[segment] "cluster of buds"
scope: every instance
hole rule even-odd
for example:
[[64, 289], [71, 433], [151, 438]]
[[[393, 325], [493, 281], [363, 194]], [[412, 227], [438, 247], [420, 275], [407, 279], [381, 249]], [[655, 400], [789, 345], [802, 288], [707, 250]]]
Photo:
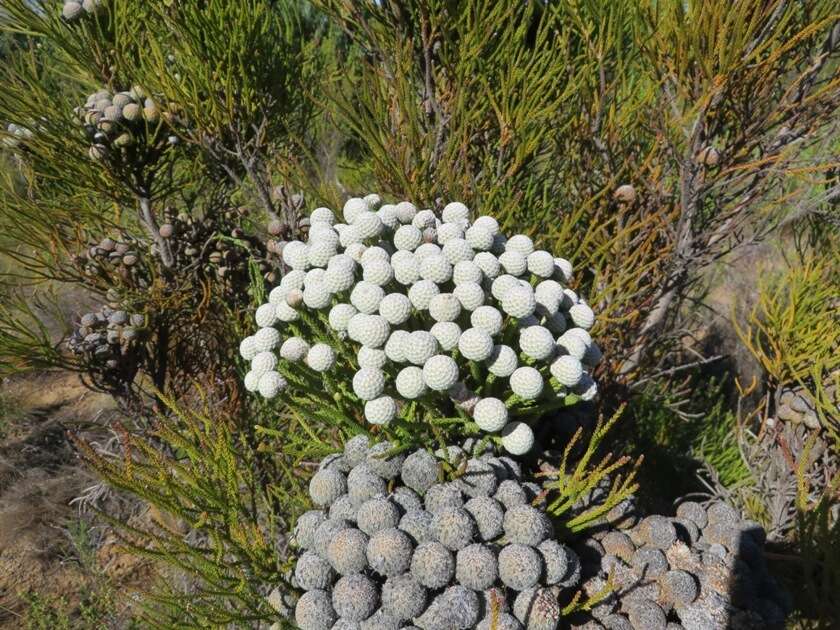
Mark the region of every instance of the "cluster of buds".
[[304, 513], [297, 521], [294, 538], [300, 550], [295, 570], [296, 584], [305, 591], [295, 606], [295, 622], [301, 630], [419, 628], [423, 630], [555, 628], [560, 621], [562, 607], [572, 600], [582, 567], [575, 552], [555, 539], [552, 523], [542, 507], [533, 506], [540, 487], [524, 480], [517, 462], [488, 452], [473, 458], [460, 447], [448, 447], [434, 453], [424, 450], [392, 456], [387, 441], [372, 445], [364, 435], [348, 440], [343, 453], [326, 457], [309, 484], [309, 494], [317, 509]]
[[159, 153], [168, 145], [177, 144], [178, 137], [169, 133], [169, 125], [174, 119], [172, 112], [162, 112], [154, 100], [145, 96], [142, 88], [136, 86], [130, 90], [113, 94], [107, 90], [101, 90], [90, 95], [83, 107], [75, 108], [76, 119], [83, 125], [83, 134], [92, 144], [89, 150], [89, 157], [94, 160], [115, 160], [127, 163], [147, 163], [151, 154]]
[[62, 11], [62, 17], [69, 23], [74, 23], [86, 18], [98, 15], [103, 11], [105, 0], [64, 0]]
[[27, 128], [13, 123], [7, 124], [6, 134], [2, 141], [4, 146], [13, 149], [19, 146], [21, 142], [30, 139], [33, 135], [31, 130]]
[[338, 344], [352, 343], [356, 366], [339, 365], [337, 369], [353, 370], [352, 389], [370, 424], [385, 425], [420, 406], [433, 409], [444, 418], [450, 410], [469, 419], [483, 432], [494, 434], [512, 455], [526, 454], [535, 443], [531, 425], [549, 411], [596, 396], [597, 388], [590, 374], [602, 355], [588, 332], [596, 319], [591, 307], [568, 286], [572, 273], [571, 263], [537, 247], [527, 235], [504, 236], [495, 218], [483, 215], [471, 223], [467, 206], [457, 202], [446, 205], [439, 219], [432, 210], [419, 210], [409, 202], [381, 205], [378, 195], [351, 199], [344, 205], [342, 224], [328, 208], [318, 208], [311, 214], [307, 242], [293, 241], [283, 246], [283, 261], [290, 269], [255, 314], [259, 332], [241, 342], [241, 355], [251, 363], [245, 387], [271, 398], [288, 386], [279, 369], [300, 361], [318, 372], [333, 369], [338, 348], [295, 333], [308, 318], [325, 316]]

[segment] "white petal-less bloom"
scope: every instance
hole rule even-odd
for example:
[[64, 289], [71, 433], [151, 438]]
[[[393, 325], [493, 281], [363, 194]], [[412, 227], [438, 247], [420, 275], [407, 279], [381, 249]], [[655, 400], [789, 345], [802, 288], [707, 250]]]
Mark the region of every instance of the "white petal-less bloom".
[[358, 231], [363, 240], [371, 239], [377, 236], [383, 231], [384, 227], [382, 221], [376, 213], [367, 211], [358, 214], [351, 225]]
[[395, 382], [395, 386], [398, 392], [402, 397], [410, 400], [415, 399], [423, 395], [426, 391], [426, 386], [423, 377], [422, 369], [416, 366], [409, 366], [401, 370], [397, 375]]
[[352, 273], [355, 272], [357, 265], [357, 261], [346, 253], [340, 253], [333, 256], [328, 263], [328, 269], [335, 268], [346, 269]]
[[471, 261], [463, 261], [456, 263], [453, 269], [453, 282], [456, 286], [465, 283], [473, 283], [480, 284], [483, 279], [483, 274], [481, 270], [475, 263]]
[[280, 321], [285, 323], [297, 321], [301, 315], [284, 300], [283, 302], [279, 303], [275, 306], [277, 317]]
[[465, 358], [475, 361], [483, 361], [491, 356], [493, 349], [493, 342], [491, 337], [486, 331], [476, 328], [471, 328], [464, 331], [459, 340], [458, 347], [460, 352]]
[[248, 361], [252, 360], [258, 352], [256, 340], [255, 340], [254, 336], [248, 336], [241, 341], [239, 347], [240, 356], [245, 360]]
[[303, 360], [306, 356], [310, 348], [309, 344], [303, 339], [299, 337], [291, 337], [284, 341], [280, 348], [279, 353], [284, 360], [291, 362], [297, 362]]
[[443, 351], [448, 352], [457, 348], [461, 333], [460, 327], [455, 322], [436, 322], [429, 331], [435, 338]]
[[411, 332], [404, 345], [404, 356], [410, 362], [416, 365], [422, 366], [429, 359], [437, 353], [438, 349], [437, 341], [430, 332], [421, 330]]
[[442, 254], [435, 254], [422, 259], [420, 263], [420, 274], [423, 279], [439, 284], [447, 282], [451, 279], [453, 270], [452, 266]]
[[310, 286], [304, 289], [303, 296], [304, 304], [309, 308], [319, 310], [325, 308], [331, 304], [332, 296], [329, 290], [321, 282]]
[[484, 215], [479, 217], [473, 222], [473, 226], [477, 226], [482, 228], [488, 231], [494, 236], [499, 234], [500, 228], [497, 220], [493, 217]]
[[579, 360], [583, 359], [587, 350], [587, 344], [576, 334], [569, 334], [569, 331], [567, 331], [557, 339], [557, 346], [565, 353], [574, 357]]
[[456, 286], [452, 293], [458, 300], [462, 308], [467, 311], [473, 311], [481, 306], [484, 302], [486, 295], [483, 289], [479, 284], [472, 282], [468, 282]]
[[595, 315], [591, 308], [586, 303], [580, 302], [571, 307], [569, 310], [569, 317], [576, 326], [587, 330], [593, 326], [595, 321]]
[[392, 293], [385, 296], [380, 303], [379, 308], [379, 314], [385, 318], [391, 325], [398, 325], [402, 324], [408, 320], [411, 314], [412, 306], [411, 302], [405, 294], [399, 293]]
[[523, 329], [520, 334], [519, 341], [520, 348], [525, 355], [536, 360], [544, 360], [550, 358], [553, 354], [556, 348], [554, 338], [549, 330], [543, 326], [535, 325]]
[[502, 328], [503, 322], [503, 316], [496, 308], [488, 305], [484, 305], [477, 308], [471, 315], [470, 320], [473, 327], [478, 329], [483, 330], [492, 336], [499, 334]]
[[309, 265], [307, 252], [308, 248], [305, 244], [299, 241], [291, 241], [284, 246], [283, 251], [283, 259], [286, 264], [293, 269], [298, 270], [306, 270]]
[[326, 288], [333, 293], [339, 293], [350, 289], [356, 281], [353, 270], [342, 265], [335, 265], [327, 268], [323, 276], [323, 283]]
[[503, 253], [499, 256], [499, 261], [506, 273], [516, 276], [519, 276], [523, 274], [527, 271], [527, 260], [520, 252], [510, 250]]
[[325, 270], [320, 268], [308, 270], [304, 279], [304, 289], [313, 285], [322, 283]]
[[389, 396], [380, 396], [382, 397], [367, 401], [365, 405], [365, 417], [370, 424], [383, 425], [388, 424], [396, 417], [397, 411], [397, 405], [395, 400]]
[[392, 260], [392, 264], [394, 271], [394, 276], [397, 282], [405, 286], [409, 286], [420, 280], [419, 263], [413, 255], [409, 258], [401, 258], [397, 260], [396, 254]]
[[473, 260], [473, 263], [480, 268], [486, 278], [493, 280], [499, 276], [501, 272], [501, 266], [496, 256], [489, 252], [478, 252]]
[[337, 249], [340, 242], [339, 233], [327, 223], [313, 222], [309, 229], [308, 240], [310, 245], [317, 244], [330, 244]]
[[[299, 308], [303, 303], [303, 292], [297, 289], [293, 289], [288, 292], [285, 299], [285, 304], [295, 309]], [[278, 311], [278, 318], [282, 319], [282, 318]]]
[[458, 367], [454, 359], [446, 355], [435, 355], [426, 361], [422, 369], [424, 382], [431, 389], [435, 391], [447, 391], [458, 381], [459, 373]]
[[474, 224], [472, 227], [468, 228], [465, 234], [465, 239], [472, 249], [481, 252], [489, 250], [493, 246], [494, 238], [492, 233], [485, 228]]
[[358, 313], [357, 309], [349, 304], [341, 303], [336, 305], [329, 311], [328, 320], [331, 328], [337, 332], [346, 331], [348, 323], [352, 317]]
[[393, 240], [394, 245], [398, 250], [413, 251], [422, 243], [423, 239], [421, 230], [411, 225], [403, 225], [396, 230]]
[[364, 346], [362, 346], [357, 353], [357, 360], [360, 368], [367, 368], [380, 370], [384, 368], [388, 361], [388, 358], [383, 350]]
[[367, 314], [372, 314], [377, 312], [380, 304], [385, 295], [384, 291], [381, 287], [369, 282], [363, 281], [359, 281], [351, 291], [350, 299], [351, 303], [359, 312]]
[[370, 209], [367, 203], [362, 198], [354, 197], [346, 201], [343, 207], [343, 218], [347, 224], [352, 224], [358, 215], [363, 212], [368, 212]]
[[358, 227], [354, 225], [349, 225], [340, 232], [340, 245], [345, 248], [346, 252], [350, 250], [350, 246], [354, 244], [363, 244], [364, 239]]
[[308, 246], [307, 255], [307, 259], [310, 266], [318, 268], [326, 267], [331, 257], [335, 255], [337, 251], [336, 246], [326, 242], [316, 242]]
[[384, 204], [378, 209], [377, 214], [385, 227], [390, 230], [398, 229], [399, 223], [396, 212], [396, 207], [391, 204]]
[[360, 261], [363, 266], [374, 261], [383, 261], [387, 263], [390, 262], [390, 256], [384, 248], [379, 246], [371, 246], [366, 249], [362, 256]]
[[580, 382], [583, 372], [581, 362], [575, 357], [568, 355], [564, 355], [557, 358], [550, 366], [550, 371], [553, 377], [562, 385], [569, 387], [575, 386]]
[[543, 250], [537, 250], [527, 256], [527, 267], [529, 272], [541, 278], [551, 278], [555, 270], [554, 259], [551, 253]]
[[345, 247], [345, 253], [358, 263], [363, 255], [367, 248], [363, 243], [359, 242], [353, 242]]
[[255, 321], [258, 327], [267, 327], [272, 326], [277, 323], [276, 307], [272, 304], [268, 303], [258, 307], [255, 313]]
[[260, 394], [267, 399], [273, 398], [283, 391], [287, 386], [287, 382], [278, 372], [271, 371], [262, 375], [259, 380], [258, 389]]
[[575, 291], [569, 288], [564, 288], [563, 291], [562, 306], [567, 310], [579, 302], [579, 297]]
[[432, 242], [424, 242], [414, 251], [418, 263], [421, 263], [427, 257], [438, 255], [442, 255], [442, 250], [438, 245]]
[[559, 304], [563, 298], [563, 286], [555, 280], [549, 279], [538, 283], [534, 289], [538, 302], [544, 302], [553, 301]]
[[334, 364], [336, 359], [334, 350], [328, 345], [323, 343], [319, 343], [312, 346], [309, 350], [306, 357], [306, 364], [313, 370], [317, 372], [324, 372], [330, 369]]
[[310, 221], [313, 223], [322, 222], [332, 226], [335, 222], [335, 217], [333, 213], [330, 209], [323, 207], [315, 208], [310, 215]]
[[434, 228], [436, 225], [436, 218], [434, 214], [430, 209], [418, 211], [412, 221], [412, 225], [421, 230], [428, 228]]
[[354, 393], [362, 400], [366, 401], [375, 399], [382, 395], [385, 387], [385, 373], [378, 369], [368, 368], [362, 368], [354, 375], [352, 383]]
[[510, 376], [510, 384], [512, 391], [523, 399], [530, 400], [538, 398], [543, 391], [544, 383], [543, 379], [539, 371], [532, 367], [528, 366], [523, 366], [516, 369]]
[[492, 374], [498, 377], [510, 377], [518, 367], [518, 358], [516, 352], [509, 346], [501, 344], [495, 346], [487, 362], [488, 371]]
[[496, 398], [491, 397], [481, 399], [476, 405], [473, 411], [473, 419], [483, 431], [490, 432], [495, 432], [500, 430], [508, 423], [508, 411], [504, 403]]
[[254, 341], [254, 346], [257, 352], [265, 352], [274, 350], [280, 342], [280, 334], [274, 327], [264, 327], [257, 331], [253, 337]]
[[563, 282], [569, 282], [573, 275], [573, 266], [569, 261], [563, 258], [555, 258], [554, 260], [557, 274]]
[[429, 280], [421, 280], [412, 285], [409, 289], [408, 296], [415, 309], [420, 310], [424, 310], [428, 309], [431, 298], [440, 293], [439, 287], [433, 282]]
[[384, 351], [388, 359], [396, 363], [402, 363], [407, 361], [405, 354], [405, 349], [410, 333], [404, 330], [394, 330], [391, 333], [384, 347]]
[[390, 327], [386, 319], [378, 315], [368, 315], [358, 335], [358, 341], [363, 345], [372, 348], [380, 348], [385, 344], [389, 337], [390, 333]]
[[442, 254], [447, 261], [452, 265], [456, 264], [463, 261], [472, 261], [474, 257], [474, 253], [467, 241], [461, 238], [452, 238], [445, 242], [442, 248]]
[[533, 241], [528, 236], [521, 234], [517, 234], [508, 239], [505, 246], [505, 251], [511, 251], [516, 252], [526, 257], [534, 251]]
[[510, 423], [502, 429], [502, 446], [510, 453], [516, 456], [523, 455], [530, 451], [534, 444], [534, 435], [532, 429], [526, 423], [516, 421]]
[[281, 303], [285, 303], [285, 299], [287, 294], [290, 289], [285, 287], [281, 284], [273, 288], [269, 294], [269, 304], [276, 305]]
[[512, 289], [520, 286], [519, 280], [514, 276], [507, 274], [503, 274], [494, 279], [491, 284], [491, 294], [497, 301], [501, 302], [505, 295]]
[[251, 392], [257, 392], [259, 385], [259, 381], [262, 375], [256, 374], [250, 371], [244, 376], [244, 384], [246, 391]]
[[415, 205], [407, 201], [396, 203], [395, 212], [400, 223], [407, 224], [411, 223], [417, 213], [417, 209]]
[[370, 315], [363, 313], [358, 313], [358, 312], [348, 319], [346, 330], [349, 338], [353, 341], [360, 343]]
[[258, 352], [251, 362], [251, 371], [260, 376], [275, 369], [277, 365], [277, 358], [273, 352], [268, 351]]
[[443, 222], [461, 222], [469, 220], [469, 210], [467, 206], [461, 202], [450, 202], [443, 208], [442, 215]]
[[437, 230], [437, 242], [442, 245], [444, 245], [448, 241], [452, 239], [461, 239], [464, 235], [463, 229], [456, 223], [443, 223]]
[[381, 286], [389, 284], [394, 277], [394, 271], [392, 267], [387, 261], [377, 260], [365, 263], [363, 259], [363, 277], [365, 281]]
[[461, 304], [457, 297], [450, 293], [441, 293], [431, 298], [429, 305], [429, 315], [437, 322], [448, 322], [455, 321], [461, 313]]
[[519, 285], [519, 286], [512, 287], [505, 292], [501, 300], [501, 305], [504, 311], [510, 315], [517, 318], [524, 318], [534, 313], [536, 306], [536, 300], [532, 289], [528, 286]]

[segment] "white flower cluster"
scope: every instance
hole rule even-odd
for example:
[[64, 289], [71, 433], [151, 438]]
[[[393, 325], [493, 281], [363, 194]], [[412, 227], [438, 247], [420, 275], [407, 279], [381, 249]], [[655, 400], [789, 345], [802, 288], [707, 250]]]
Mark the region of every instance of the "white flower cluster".
[[574, 393], [588, 401], [598, 391], [588, 372], [600, 359], [600, 352], [588, 333], [596, 318], [590, 306], [566, 285], [573, 274], [570, 262], [536, 247], [528, 235], [504, 236], [494, 218], [482, 215], [470, 223], [468, 207], [458, 202], [447, 204], [440, 219], [430, 210], [419, 210], [409, 202], [381, 205], [377, 195], [347, 200], [341, 223], [327, 207], [312, 212], [308, 241], [286, 243], [282, 257], [290, 269], [255, 316], [262, 330], [242, 342], [242, 356], [253, 363], [245, 385], [269, 397], [283, 388], [275, 370], [277, 359], [273, 352], [278, 346], [281, 360], [306, 362], [312, 369], [325, 370], [333, 366], [334, 353], [322, 344], [312, 346], [295, 336], [281, 343], [277, 328], [300, 319], [301, 310], [326, 312], [329, 325], [341, 338], [348, 338], [357, 345], [358, 370], [352, 378], [353, 392], [364, 402], [366, 419], [372, 424], [388, 424], [407, 400], [445, 398], [470, 414], [483, 432], [501, 432], [503, 446], [513, 454], [525, 454], [535, 440], [530, 425], [515, 420], [517, 408], [539, 405]]

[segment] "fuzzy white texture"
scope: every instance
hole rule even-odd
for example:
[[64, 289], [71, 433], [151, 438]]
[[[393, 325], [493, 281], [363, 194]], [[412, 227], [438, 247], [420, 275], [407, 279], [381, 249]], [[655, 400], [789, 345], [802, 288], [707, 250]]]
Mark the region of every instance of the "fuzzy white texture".
[[455, 287], [453, 293], [458, 300], [462, 308], [467, 311], [471, 312], [483, 305], [486, 297], [485, 292], [479, 284], [474, 282], [465, 282]]
[[324, 372], [332, 368], [335, 362], [335, 351], [328, 345], [323, 343], [319, 343], [312, 346], [307, 353], [306, 360], [307, 365], [313, 370], [317, 372]]
[[280, 357], [285, 360], [293, 363], [303, 360], [309, 351], [310, 347], [308, 343], [303, 339], [299, 337], [291, 337], [284, 341], [280, 348]]
[[370, 424], [383, 425], [391, 422], [397, 414], [397, 403], [391, 396], [382, 396], [381, 397], [365, 402], [365, 417]]
[[424, 381], [429, 388], [435, 391], [446, 391], [452, 387], [458, 380], [459, 376], [459, 372], [457, 364], [451, 357], [444, 355], [435, 355], [428, 359], [423, 366], [423, 377]]
[[569, 355], [565, 355], [557, 358], [550, 366], [550, 371], [553, 377], [561, 384], [565, 386], [570, 387], [577, 385], [580, 381], [583, 374], [583, 369], [580, 361], [574, 357]]
[[503, 323], [503, 317], [499, 310], [492, 306], [484, 305], [475, 309], [471, 315], [470, 320], [473, 327], [483, 330], [492, 336], [498, 335], [502, 329]]
[[362, 368], [353, 376], [353, 391], [361, 400], [368, 401], [378, 398], [383, 393], [385, 386], [385, 374], [381, 370], [373, 368]]
[[545, 360], [549, 358], [553, 355], [555, 348], [555, 340], [551, 333], [547, 328], [537, 325], [524, 328], [520, 333], [519, 344], [522, 352], [529, 357], [536, 360]]
[[432, 327], [430, 331], [437, 341], [441, 349], [447, 353], [457, 348], [462, 331], [456, 322], [437, 322]]
[[395, 381], [395, 387], [400, 395], [409, 400], [419, 398], [426, 390], [426, 386], [423, 377], [423, 371], [418, 367], [412, 365], [401, 370], [398, 374]]
[[470, 328], [463, 332], [459, 340], [458, 348], [463, 356], [468, 359], [474, 361], [483, 361], [489, 357], [493, 350], [493, 342], [491, 336], [485, 331], [478, 328]]
[[490, 397], [481, 399], [476, 405], [473, 411], [473, 417], [475, 421], [482, 430], [488, 432], [495, 432], [500, 430], [508, 423], [508, 411], [505, 405], [500, 399]]
[[330, 325], [332, 329], [339, 332], [347, 330], [348, 323], [352, 317], [358, 313], [356, 308], [349, 304], [339, 303], [332, 307], [329, 314], [328, 319]]
[[440, 289], [434, 282], [427, 280], [421, 280], [412, 285], [408, 292], [408, 296], [414, 308], [421, 311], [428, 309], [431, 299], [440, 293]]
[[437, 322], [452, 322], [456, 320], [461, 312], [462, 306], [456, 295], [449, 293], [440, 293], [430, 299], [429, 306], [429, 315]]
[[516, 421], [508, 424], [502, 429], [502, 446], [510, 453], [517, 456], [523, 455], [530, 451], [534, 444], [534, 435], [530, 426], [522, 422]]

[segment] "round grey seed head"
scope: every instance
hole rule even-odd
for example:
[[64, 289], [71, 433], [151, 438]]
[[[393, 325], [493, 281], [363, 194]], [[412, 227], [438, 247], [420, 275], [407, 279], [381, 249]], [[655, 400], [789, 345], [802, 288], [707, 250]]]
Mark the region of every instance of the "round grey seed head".
[[326, 507], [333, 503], [336, 499], [345, 493], [347, 489], [347, 484], [345, 476], [337, 470], [328, 468], [320, 471], [315, 474], [310, 481], [309, 488], [309, 492], [312, 499], [315, 504], [320, 507]]
[[323, 590], [310, 590], [302, 595], [295, 606], [295, 622], [301, 630], [330, 630], [336, 619], [336, 614], [331, 604], [329, 593]]
[[504, 511], [502, 504], [492, 498], [482, 496], [470, 499], [463, 507], [473, 518], [477, 527], [479, 539], [486, 542], [497, 539], [503, 533]]
[[456, 578], [458, 583], [472, 590], [481, 591], [488, 589], [494, 584], [498, 576], [496, 556], [493, 550], [488, 546], [477, 542], [459, 550], [456, 557]]
[[459, 488], [453, 483], [445, 483], [441, 484], [436, 484], [430, 487], [425, 494], [424, 501], [425, 507], [427, 511], [433, 514], [449, 509], [463, 507], [464, 503], [462, 494]]
[[384, 479], [389, 480], [396, 478], [400, 473], [402, 465], [405, 459], [404, 455], [400, 454], [388, 456], [388, 453], [395, 448], [390, 442], [380, 442], [371, 447], [367, 453], [366, 460], [371, 469], [378, 475]]
[[333, 569], [328, 562], [313, 552], [308, 551], [301, 555], [296, 564], [295, 571], [295, 577], [301, 588], [305, 590], [326, 589], [331, 585], [334, 578], [334, 574]]
[[380, 477], [366, 464], [360, 464], [353, 468], [347, 476], [347, 492], [353, 502], [360, 505], [369, 499], [380, 496], [384, 496], [386, 492], [386, 485], [385, 480]]
[[388, 499], [383, 497], [379, 497], [366, 500], [359, 508], [357, 512], [357, 523], [359, 528], [367, 534], [371, 535], [383, 530], [396, 527], [400, 520], [400, 515], [398, 507]]
[[427, 597], [427, 591], [410, 573], [388, 578], [382, 588], [382, 609], [396, 619], [401, 620], [409, 620], [421, 614], [426, 607]]
[[400, 520], [398, 528], [408, 534], [414, 543], [418, 544], [434, 540], [431, 528], [432, 515], [425, 511], [420, 510], [416, 511], [407, 512]]
[[412, 576], [422, 585], [430, 589], [438, 589], [448, 584], [454, 575], [455, 569], [455, 559], [452, 553], [439, 542], [432, 541], [418, 544], [411, 560], [410, 569]]
[[504, 517], [504, 529], [506, 538], [512, 542], [526, 545], [535, 546], [550, 537], [553, 532], [553, 526], [544, 512], [528, 505], [509, 508]]
[[341, 577], [333, 587], [332, 596], [332, 604], [335, 611], [342, 618], [351, 621], [361, 622], [373, 614], [379, 603], [379, 594], [378, 589], [374, 582], [367, 577], [359, 574]]
[[536, 586], [543, 572], [543, 564], [540, 555], [531, 547], [521, 544], [511, 544], [504, 547], [499, 554], [498, 561], [499, 576], [503, 583], [512, 589], [522, 591]]
[[434, 456], [425, 450], [418, 450], [406, 457], [402, 465], [401, 476], [403, 483], [421, 495], [425, 494], [427, 490], [437, 483], [440, 473], [440, 465]]
[[294, 531], [294, 537], [298, 545], [304, 549], [311, 549], [313, 545], [314, 533], [321, 524], [327, 520], [327, 516], [323, 511], [317, 510], [312, 510], [305, 513], [298, 518]]
[[432, 533], [438, 541], [451, 550], [459, 550], [471, 543], [474, 539], [476, 532], [476, 525], [469, 513], [462, 508], [451, 508], [434, 514], [432, 519], [431, 526]]
[[365, 460], [369, 447], [369, 438], [363, 433], [352, 438], [345, 443], [344, 456], [348, 464], [353, 468]]
[[327, 547], [327, 559], [335, 570], [342, 575], [349, 575], [362, 572], [367, 566], [366, 548], [369, 540], [367, 535], [355, 528], [349, 528], [339, 531], [329, 543]]
[[514, 480], [508, 479], [500, 483], [493, 497], [509, 509], [520, 505], [524, 505], [528, 503], [528, 498], [526, 492], [518, 482]]
[[388, 577], [399, 575], [408, 570], [412, 560], [413, 546], [411, 541], [407, 534], [395, 527], [377, 532], [372, 535], [368, 543], [366, 552], [369, 566], [375, 571], [381, 575]]

